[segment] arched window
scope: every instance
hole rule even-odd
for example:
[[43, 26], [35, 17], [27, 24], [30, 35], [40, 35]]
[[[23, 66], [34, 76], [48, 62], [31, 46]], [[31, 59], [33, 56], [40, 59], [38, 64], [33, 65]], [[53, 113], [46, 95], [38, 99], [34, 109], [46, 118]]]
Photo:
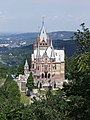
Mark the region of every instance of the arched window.
[[47, 72], [45, 72], [45, 78], [47, 78]]
[[37, 88], [38, 88], [39, 82], [38, 80], [37, 84]]
[[42, 72], [42, 78], [44, 78], [44, 74]]
[[40, 82], [40, 88], [42, 88], [42, 84]]
[[48, 78], [50, 78], [50, 72], [48, 75]]

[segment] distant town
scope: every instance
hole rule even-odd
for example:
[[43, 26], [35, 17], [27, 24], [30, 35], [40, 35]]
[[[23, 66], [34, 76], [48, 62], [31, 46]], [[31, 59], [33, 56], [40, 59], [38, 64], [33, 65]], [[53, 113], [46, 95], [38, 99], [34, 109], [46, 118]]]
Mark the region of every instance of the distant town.
[[[12, 34], [13, 33], [9, 34], [11, 33], [5, 34], [6, 33], [0, 34], [0, 47], [12, 47], [10, 48], [16, 47], [25, 46], [26, 45], [33, 44], [34, 41], [38, 33], [34, 32], [36, 33], [24, 33], [16, 34], [18, 33], [14, 34], [16, 33]], [[75, 32], [62, 31], [58, 31], [56, 32], [52, 32], [47, 35], [49, 35], [51, 39], [56, 40], [56, 39], [59, 40], [57, 39], [62, 40], [70, 40], [72, 36], [74, 33]]]

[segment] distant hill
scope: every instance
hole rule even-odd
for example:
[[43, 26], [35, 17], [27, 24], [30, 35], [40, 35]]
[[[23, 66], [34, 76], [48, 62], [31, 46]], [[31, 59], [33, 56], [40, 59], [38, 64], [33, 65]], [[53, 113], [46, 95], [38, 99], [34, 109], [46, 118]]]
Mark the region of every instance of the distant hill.
[[53, 32], [49, 33], [50, 38], [54, 40], [60, 39], [63, 40], [70, 40], [71, 38], [74, 34], [74, 32], [70, 31], [56, 31], [58, 32]]
[[[0, 35], [0, 43], [12, 43], [10, 42], [15, 43], [19, 44], [21, 42], [27, 41], [26, 42], [27, 45], [32, 44], [37, 37], [38, 33], [36, 32], [32, 32], [34, 33], [27, 33], [13, 34], [7, 33], [9, 34], [3, 34], [5, 33], [1, 34]], [[54, 32], [48, 33], [49, 37], [53, 40], [58, 40], [56, 39], [65, 40], [70, 40], [74, 33], [75, 32], [69, 31], [58, 31]]]
[[0, 43], [11, 43], [12, 40], [12, 43], [20, 44], [18, 43], [22, 42], [26, 41], [27, 44], [32, 44], [36, 37], [37, 37], [37, 33], [36, 32], [32, 33], [27, 33], [13, 34], [0, 34]]

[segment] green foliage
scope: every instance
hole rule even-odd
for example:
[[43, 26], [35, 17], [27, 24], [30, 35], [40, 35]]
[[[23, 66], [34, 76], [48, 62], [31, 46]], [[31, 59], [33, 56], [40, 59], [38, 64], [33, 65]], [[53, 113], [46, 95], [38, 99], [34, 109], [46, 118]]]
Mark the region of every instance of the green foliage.
[[26, 58], [30, 58], [30, 53], [32, 53], [32, 45], [28, 45], [30, 46], [25, 46], [17, 48], [13, 48], [2, 54], [1, 57], [2, 61], [6, 63], [8, 65], [10, 65], [13, 66], [11, 65], [16, 66], [20, 64], [24, 61], [25, 61]]
[[7, 77], [5, 82], [4, 83], [3, 87], [5, 98], [12, 102], [16, 101], [20, 101], [20, 93], [19, 88], [16, 82], [17, 81], [14, 81], [11, 75], [7, 75], [9, 76]]
[[7, 76], [5, 83], [4, 81], [4, 85], [0, 88], [0, 120], [10, 120], [10, 119], [12, 120], [16, 119], [14, 120], [18, 119], [17, 120], [21, 119], [20, 116], [21, 118], [20, 113], [20, 108], [21, 110], [20, 105], [20, 93], [19, 88], [17, 84], [13, 79], [10, 74]]
[[67, 104], [66, 106], [66, 101], [64, 97], [64, 93], [60, 90], [59, 90], [53, 95], [51, 90], [48, 90], [46, 94], [46, 97], [43, 97], [39, 100], [41, 101], [34, 101], [34, 102], [31, 106], [31, 108], [34, 108], [32, 109], [37, 119], [38, 120], [43, 120], [41, 119], [48, 120], [64, 120], [65, 115], [65, 111]]
[[88, 52], [90, 49], [90, 33], [89, 28], [87, 28], [85, 27], [85, 23], [83, 23], [80, 25], [82, 28], [82, 30], [80, 30], [78, 29], [73, 38], [75, 39], [77, 44], [76, 43], [77, 47], [79, 53], [85, 52]]
[[82, 28], [83, 31], [78, 30], [78, 31], [75, 35], [76, 41], [77, 39], [78, 49], [78, 53], [80, 53], [81, 54], [77, 54], [73, 56], [70, 62], [71, 62], [69, 71], [70, 77], [71, 80], [70, 80], [68, 84], [66, 83], [64, 83], [64, 87], [63, 89], [65, 93], [68, 105], [66, 110], [67, 114], [66, 116], [67, 120], [89, 120], [90, 118], [90, 100], [89, 102], [90, 96], [90, 33], [88, 28], [85, 28], [84, 24], [81, 24]]
[[[84, 24], [81, 24], [83, 32], [78, 30], [76, 34], [75, 33], [75, 37], [79, 46], [80, 51], [78, 52], [81, 54], [74, 54], [74, 55], [71, 59], [67, 60], [67, 63], [69, 63], [67, 66], [67, 76], [70, 79], [68, 83], [64, 83], [63, 88], [61, 91], [60, 89], [52, 94], [52, 93], [51, 89], [48, 90], [45, 96], [41, 98], [37, 101], [38, 100], [34, 99], [34, 103], [26, 106], [20, 103], [20, 93], [17, 85], [15, 81], [13, 81], [11, 76], [9, 74], [8, 76], [5, 83], [4, 84], [0, 89], [0, 120], [90, 120], [90, 75], [90, 60], [89, 41], [89, 36], [90, 32], [85, 28]], [[27, 81], [26, 87], [27, 86], [31, 91], [34, 87], [34, 83], [32, 73], [30, 73], [30, 75]]]
[[51, 91], [47, 91], [47, 97], [45, 98], [40, 99], [39, 101], [35, 100], [33, 104], [26, 106], [25, 106], [19, 102], [18, 101], [16, 102], [12, 101], [14, 102], [11, 103], [10, 99], [9, 99], [5, 101], [1, 104], [0, 105], [0, 120], [43, 120], [41, 119], [48, 120], [64, 120], [65, 113], [64, 109], [65, 110], [66, 103], [64, 97], [63, 98], [64, 94], [60, 91], [61, 90], [57, 91], [55, 95], [52, 94]]
[[30, 72], [30, 74], [27, 80], [26, 86], [29, 90], [33, 91], [32, 90], [34, 87], [34, 82], [32, 74], [32, 72]]
[[21, 103], [22, 103], [26, 105], [29, 105], [30, 103], [30, 98], [26, 96], [26, 94], [25, 93], [21, 93], [21, 101], [20, 99]]
[[24, 63], [23, 63], [19, 65], [18, 64], [17, 71], [18, 76], [20, 74], [24, 74]]
[[23, 105], [19, 103], [20, 102], [10, 104], [7, 100], [2, 106], [0, 106], [1, 107], [0, 112], [0, 120], [22, 120], [22, 111], [24, 107]]

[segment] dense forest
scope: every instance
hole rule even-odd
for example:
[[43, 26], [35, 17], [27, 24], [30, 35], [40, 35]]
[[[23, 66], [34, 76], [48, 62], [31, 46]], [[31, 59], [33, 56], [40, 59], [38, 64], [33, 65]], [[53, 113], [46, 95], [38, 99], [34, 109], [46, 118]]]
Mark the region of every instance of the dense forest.
[[63, 89], [59, 89], [53, 93], [51, 89], [49, 87], [46, 93], [46, 96], [38, 100], [35, 98], [33, 98], [33, 103], [26, 105], [20, 102], [20, 95], [21, 95], [18, 87], [15, 81], [14, 82], [10, 74], [6, 77], [6, 81], [4, 83], [0, 88], [0, 120], [90, 120], [90, 74], [90, 32], [88, 28], [86, 28], [84, 23], [82, 24], [81, 25], [81, 30], [77, 30], [73, 37], [74, 41], [76, 38], [76, 42], [75, 43], [77, 47], [77, 49], [74, 55], [71, 57], [70, 58], [66, 57], [66, 78], [69, 78], [68, 83], [63, 83]]

